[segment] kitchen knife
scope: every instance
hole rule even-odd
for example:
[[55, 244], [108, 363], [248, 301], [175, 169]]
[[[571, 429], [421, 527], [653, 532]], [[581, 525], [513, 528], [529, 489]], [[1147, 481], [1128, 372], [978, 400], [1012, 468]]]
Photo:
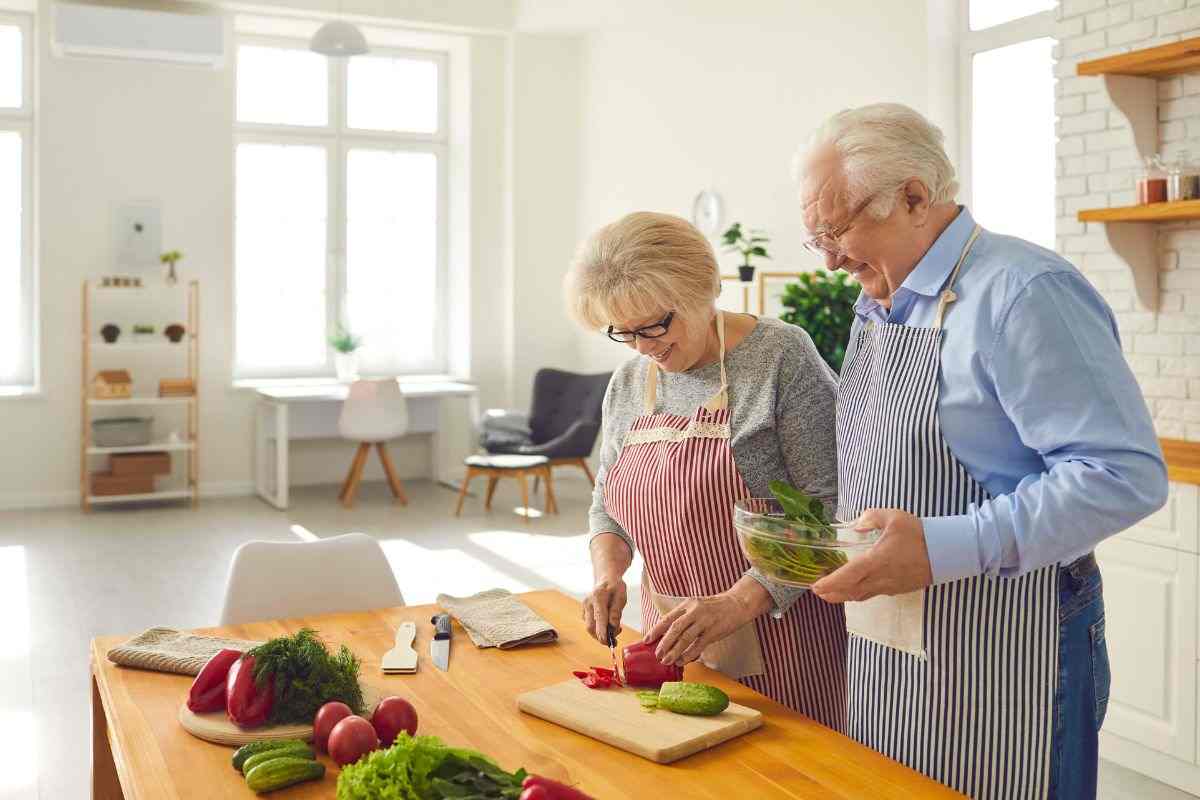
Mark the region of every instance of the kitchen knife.
[[451, 620], [448, 614], [436, 614], [430, 621], [435, 627], [435, 633], [430, 645], [430, 655], [435, 666], [444, 671], [448, 670], [450, 650], [451, 630]]
[[610, 624], [607, 628], [607, 636], [614, 673], [619, 681], [623, 682], [618, 665], [615, 647], [616, 647], [616, 630], [615, 626]]

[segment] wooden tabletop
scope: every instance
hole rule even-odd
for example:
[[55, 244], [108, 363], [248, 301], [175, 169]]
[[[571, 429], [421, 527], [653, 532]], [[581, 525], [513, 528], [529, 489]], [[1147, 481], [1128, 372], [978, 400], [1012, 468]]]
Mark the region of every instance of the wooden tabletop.
[[[558, 644], [505, 651], [476, 649], [456, 622], [449, 672], [438, 671], [427, 658], [434, 606], [415, 606], [210, 629], [202, 632], [261, 641], [311, 625], [331, 644], [347, 644], [363, 661], [363, 682], [411, 700], [420, 718], [419, 734], [435, 734], [450, 744], [481, 750], [511, 772], [519, 767], [573, 784], [601, 800], [637, 797], [737, 798], [866, 798], [959, 797], [953, 791], [698, 664], [689, 665], [685, 677], [722, 687], [735, 702], [759, 709], [765, 716], [764, 728], [671, 765], [659, 765], [517, 711], [515, 697], [519, 693], [561, 681], [579, 666], [607, 663], [608, 650], [586, 636], [579, 621], [579, 603], [555, 590], [521, 595], [525, 602], [559, 631]], [[95, 736], [103, 744], [103, 723], [106, 716], [115, 770], [127, 800], [187, 798], [254, 798], [230, 763], [231, 749], [195, 739], [178, 725], [177, 714], [192, 681], [190, 677], [118, 667], [107, 661], [106, 652], [129, 637], [93, 639], [92, 650], [97, 726]], [[416, 621], [421, 664], [416, 675], [382, 676], [378, 660], [391, 646], [399, 622]], [[337, 769], [324, 757], [329, 770], [323, 781], [292, 787], [278, 794], [288, 800], [335, 797]], [[623, 632], [622, 644], [637, 640], [634, 631]]]

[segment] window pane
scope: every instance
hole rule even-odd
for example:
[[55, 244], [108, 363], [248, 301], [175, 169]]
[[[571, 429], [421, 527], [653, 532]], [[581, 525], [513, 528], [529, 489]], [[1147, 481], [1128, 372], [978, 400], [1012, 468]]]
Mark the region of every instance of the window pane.
[[969, 8], [970, 28], [974, 30], [980, 30], [1054, 8], [1059, 0], [970, 0]]
[[20, 28], [14, 26], [0, 25], [0, 107], [17, 108], [22, 107], [23, 83], [23, 69], [22, 34]]
[[241, 45], [238, 49], [237, 84], [237, 118], [241, 122], [314, 126], [328, 125], [328, 61], [323, 55], [304, 50]]
[[0, 295], [0, 382], [16, 382], [24, 372], [22, 353], [29, 344], [26, 340], [22, 299], [26, 296], [22, 263], [22, 235], [23, 165], [21, 136], [14, 132], [0, 132], [0, 283], [7, 288]]
[[367, 372], [389, 374], [441, 369], [435, 346], [435, 321], [438, 315], [437, 274], [438, 170], [437, 157], [430, 153], [351, 149], [347, 158], [347, 305], [349, 327], [365, 339], [360, 363]]
[[972, 210], [979, 222], [990, 230], [1024, 238], [1050, 249], [1054, 248], [1055, 186], [1054, 148], [1056, 143], [1052, 51], [1054, 39], [1042, 38], [980, 53], [973, 57], [972, 158]]
[[352, 128], [373, 130], [435, 133], [438, 129], [438, 65], [434, 61], [372, 56], [363, 56], [349, 59], [348, 125]]
[[325, 148], [314, 146], [259, 144], [240, 144], [236, 161], [236, 280], [237, 370], [239, 375], [265, 375], [290, 370], [316, 372], [326, 365], [326, 291], [327, 173]]

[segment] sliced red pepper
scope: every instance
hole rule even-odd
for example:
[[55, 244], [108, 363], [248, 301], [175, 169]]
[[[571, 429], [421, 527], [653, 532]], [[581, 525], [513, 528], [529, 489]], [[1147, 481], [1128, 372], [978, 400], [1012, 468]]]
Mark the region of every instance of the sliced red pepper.
[[222, 649], [206, 663], [192, 684], [187, 703], [189, 709], [196, 713], [219, 711], [226, 708], [226, 679], [231, 666], [241, 657], [241, 651], [230, 649]]
[[528, 790], [535, 787], [545, 789], [552, 800], [594, 800], [592, 797], [573, 787], [540, 775], [529, 775], [524, 780], [522, 785], [524, 789]]
[[575, 677], [581, 680], [585, 679], [589, 676], [590, 672], [579, 671], [577, 670], [572, 672]]

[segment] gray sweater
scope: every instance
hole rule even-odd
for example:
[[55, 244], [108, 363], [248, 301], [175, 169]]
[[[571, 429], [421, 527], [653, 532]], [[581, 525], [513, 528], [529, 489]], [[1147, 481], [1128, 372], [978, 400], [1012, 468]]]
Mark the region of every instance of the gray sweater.
[[[823, 501], [831, 512], [837, 503], [837, 470], [835, 421], [836, 379], [803, 329], [774, 319], [763, 318], [747, 336], [725, 355], [729, 386], [731, 441], [736, 467], [754, 497], [770, 496], [769, 482], [782, 479]], [[625, 434], [642, 412], [648, 358], [638, 355], [614, 371], [603, 405], [603, 442], [590, 516], [591, 535], [608, 532], [621, 536], [634, 549], [632, 538], [605, 512], [603, 496], [605, 476], [617, 460]], [[688, 416], [720, 389], [720, 366], [715, 363], [680, 373], [660, 372], [656, 411]], [[776, 615], [785, 611], [802, 591], [774, 583], [751, 569], [747, 572], [770, 592], [776, 603]]]

